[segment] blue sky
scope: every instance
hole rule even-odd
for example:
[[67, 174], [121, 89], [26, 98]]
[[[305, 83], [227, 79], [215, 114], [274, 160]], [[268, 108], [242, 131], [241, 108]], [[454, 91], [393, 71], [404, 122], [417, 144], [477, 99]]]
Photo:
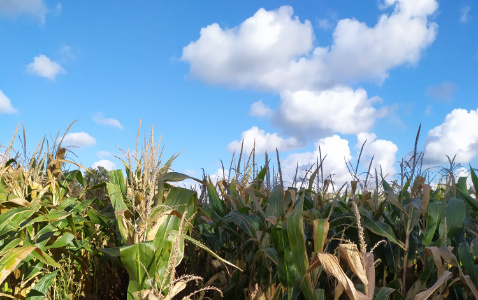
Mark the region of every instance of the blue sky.
[[366, 140], [362, 161], [365, 167], [375, 154], [374, 167], [382, 166], [385, 173], [394, 174], [399, 168], [397, 163], [412, 150], [417, 129], [422, 124], [419, 146], [428, 165], [444, 165], [447, 156], [457, 154], [457, 163], [478, 165], [478, 52], [476, 3], [472, 1], [397, 0], [364, 1], [143, 1], [135, 3], [124, 1], [90, 1], [0, 0], [0, 145], [8, 144], [18, 124], [25, 123], [28, 147], [30, 154], [43, 136], [54, 137], [59, 130], [63, 132], [73, 120], [79, 119], [72, 127], [66, 142], [76, 146], [74, 160], [88, 167], [101, 164], [110, 168], [121, 166], [118, 147], [134, 149], [137, 129], [141, 118], [144, 130], [154, 125], [156, 139], [161, 135], [166, 157], [183, 151], [173, 164], [173, 170], [201, 177], [201, 168], [213, 175], [221, 166], [221, 159], [228, 165], [233, 151], [239, 151], [241, 139], [249, 150], [255, 139], [258, 152], [280, 150], [286, 176], [290, 177], [297, 163], [306, 166], [316, 161], [319, 145], [323, 154], [327, 154], [325, 171], [334, 173], [338, 181], [348, 179], [343, 157], [355, 163], [361, 144]]

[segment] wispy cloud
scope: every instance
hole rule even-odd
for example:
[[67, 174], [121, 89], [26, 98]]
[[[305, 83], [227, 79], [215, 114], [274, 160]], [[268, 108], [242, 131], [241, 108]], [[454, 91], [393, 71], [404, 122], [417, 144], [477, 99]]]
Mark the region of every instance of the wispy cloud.
[[0, 90], [0, 114], [12, 114], [17, 112], [15, 108], [13, 107], [9, 98]]
[[97, 156], [100, 158], [109, 157], [113, 156], [113, 154], [107, 151], [105, 151], [101, 150], [97, 152]]
[[54, 80], [58, 74], [67, 73], [60, 64], [51, 60], [46, 55], [41, 54], [38, 56], [34, 57], [33, 62], [27, 65], [27, 71], [31, 74], [33, 74], [50, 79], [50, 80]]
[[30, 15], [34, 17], [39, 19], [43, 23], [45, 23], [45, 18], [48, 12], [48, 10], [44, 0], [0, 0], [0, 13], [6, 16], [15, 17], [24, 14]]
[[124, 128], [122, 124], [121, 124], [119, 120], [111, 118], [106, 118], [102, 112], [99, 112], [93, 115], [93, 120], [97, 123], [109, 126], [115, 127], [119, 129], [123, 129]]
[[461, 13], [460, 22], [465, 23], [469, 21], [469, 13], [471, 9], [471, 7], [470, 6], [466, 6], [461, 9]]
[[449, 81], [445, 81], [440, 84], [435, 86], [431, 86], [426, 89], [426, 95], [435, 99], [445, 101], [452, 101], [454, 98], [454, 93], [457, 89], [457, 87], [453, 82]]
[[73, 51], [73, 48], [70, 46], [65, 44], [63, 45], [62, 45], [59, 51], [61, 59], [61, 60], [66, 62], [69, 61], [73, 60], [77, 57], [76, 56]]

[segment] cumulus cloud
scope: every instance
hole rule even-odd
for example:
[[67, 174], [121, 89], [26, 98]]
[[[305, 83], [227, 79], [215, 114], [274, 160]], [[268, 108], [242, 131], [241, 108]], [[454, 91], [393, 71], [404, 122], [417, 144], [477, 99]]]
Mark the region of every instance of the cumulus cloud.
[[97, 123], [104, 125], [115, 127], [119, 129], [123, 129], [123, 125], [116, 119], [110, 118], [105, 118], [104, 114], [101, 112], [99, 112], [93, 115], [93, 120]]
[[251, 105], [249, 113], [251, 116], [264, 117], [268, 116], [267, 117], [272, 115], [273, 110], [271, 109], [267, 106], [261, 101], [257, 101]]
[[0, 3], [0, 14], [7, 15], [5, 16], [15, 17], [22, 14], [27, 14], [39, 19], [43, 24], [45, 21], [45, 17], [48, 12], [46, 5], [44, 0], [2, 0]]
[[384, 116], [386, 112], [386, 108], [378, 109], [374, 108], [373, 104], [381, 99], [375, 98], [369, 99], [365, 90], [360, 88], [356, 90], [346, 87], [336, 87], [336, 88], [319, 92], [311, 91], [285, 92], [281, 94], [281, 103], [278, 109], [273, 116], [274, 123], [291, 131], [298, 135], [305, 134], [309, 136], [325, 136], [335, 132], [346, 134], [355, 134], [368, 131], [373, 125], [376, 118]]
[[[279, 78], [273, 78], [273, 73], [280, 72], [287, 68], [293, 59], [307, 54], [313, 49], [313, 30], [309, 21], [301, 22], [297, 17], [293, 17], [293, 9], [288, 6], [282, 6], [278, 10], [270, 11], [261, 8], [251, 17], [246, 20], [239, 26], [231, 29], [223, 29], [216, 23], [201, 29], [200, 38], [196, 41], [191, 43], [183, 49], [182, 59], [190, 63], [190, 74], [209, 83], [223, 84], [236, 87], [254, 86], [260, 88], [269, 88], [276, 85]], [[285, 73], [281, 76], [289, 77]], [[253, 83], [257, 80], [257, 84]]]
[[281, 162], [284, 180], [291, 183], [295, 174], [297, 164], [301, 171], [300, 176], [303, 176], [305, 173], [304, 169], [308, 168], [318, 160], [321, 154], [323, 159], [326, 155], [323, 165], [324, 176], [331, 175], [337, 186], [340, 186], [344, 183], [350, 181], [351, 177], [346, 166], [345, 161], [349, 161], [352, 157], [347, 140], [341, 138], [337, 135], [336, 135], [318, 140], [315, 144], [315, 150], [312, 152], [290, 154], [286, 159]]
[[461, 13], [460, 22], [464, 23], [468, 22], [469, 18], [469, 13], [471, 9], [471, 7], [469, 6], [465, 6], [467, 7], [462, 8]]
[[449, 81], [445, 81], [440, 84], [435, 86], [431, 86], [427, 88], [426, 93], [428, 96], [439, 100], [445, 101], [449, 101], [453, 100], [454, 96], [454, 92], [456, 91], [457, 87], [453, 82]]
[[33, 74], [53, 80], [55, 79], [56, 75], [66, 73], [62, 66], [56, 62], [49, 60], [51, 59], [41, 53], [39, 56], [34, 57], [34, 61], [27, 65], [27, 71], [31, 74]]
[[286, 139], [281, 137], [276, 133], [268, 133], [261, 129], [255, 126], [245, 131], [241, 135], [241, 140], [237, 140], [230, 143], [227, 147], [229, 151], [234, 152], [239, 152], [241, 149], [242, 140], [244, 140], [243, 150], [250, 153], [254, 146], [255, 141], [255, 149], [256, 153], [274, 152], [276, 148], [280, 151], [288, 151], [302, 146], [296, 138], [291, 137]]
[[361, 133], [357, 135], [357, 142], [356, 147], [359, 152], [363, 144], [366, 141], [365, 145], [364, 145], [361, 158], [362, 166], [366, 169], [369, 167], [370, 161], [373, 157], [371, 168], [372, 173], [376, 168], [379, 173], [381, 168], [384, 176], [387, 175], [395, 175], [397, 171], [394, 167], [396, 156], [398, 149], [397, 145], [390, 141], [385, 140], [381, 139], [377, 139], [376, 134], [372, 133]]
[[77, 147], [79, 148], [88, 147], [96, 144], [96, 139], [91, 136], [87, 133], [83, 132], [78, 132], [80, 133], [71, 133], [67, 134], [63, 140], [63, 145], [71, 147]]
[[91, 168], [95, 169], [99, 167], [100, 166], [104, 168], [108, 171], [115, 170], [116, 168], [115, 163], [109, 160], [103, 160], [105, 159], [97, 161], [92, 164]]
[[425, 148], [424, 161], [429, 164], [448, 163], [447, 155], [451, 158], [456, 155], [455, 163], [467, 163], [478, 154], [478, 131], [475, 129], [478, 128], [478, 109], [468, 111], [464, 109], [454, 109], [451, 113], [447, 115], [443, 123], [429, 131], [425, 143]]
[[0, 90], [0, 114], [11, 114], [16, 113], [16, 109], [12, 106], [10, 99]]
[[389, 69], [407, 63], [413, 64], [417, 62], [422, 51], [436, 39], [437, 25], [426, 18], [437, 10], [438, 5], [435, 0], [421, 0], [417, 1], [403, 0], [396, 1], [387, 0], [386, 5], [394, 5], [395, 9], [391, 14], [383, 14], [375, 26], [371, 27], [354, 19], [343, 19], [338, 22], [333, 33], [333, 41], [330, 47], [313, 47], [315, 36], [309, 20], [302, 22], [293, 15], [293, 9], [288, 6], [281, 6], [278, 10], [268, 11], [262, 9], [238, 26], [231, 29], [223, 29], [216, 23], [201, 29], [200, 38], [183, 48], [182, 60], [189, 62], [191, 75], [209, 83], [221, 84], [238, 88], [250, 87], [281, 92], [287, 90], [294, 91], [306, 89], [322, 89], [352, 81], [372, 79], [382, 81], [388, 76]]

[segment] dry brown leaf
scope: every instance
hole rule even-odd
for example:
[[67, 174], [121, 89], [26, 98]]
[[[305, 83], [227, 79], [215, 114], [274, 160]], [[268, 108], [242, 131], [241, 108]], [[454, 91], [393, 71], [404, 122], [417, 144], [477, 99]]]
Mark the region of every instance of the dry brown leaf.
[[451, 278], [452, 274], [452, 273], [448, 271], [444, 271], [444, 273], [439, 277], [434, 285], [428, 289], [424, 291], [417, 294], [413, 299], [414, 300], [424, 300], [429, 298], [434, 292], [450, 278]]
[[368, 281], [366, 272], [361, 260], [360, 253], [356, 245], [352, 243], [346, 244], [339, 244], [339, 250], [341, 255], [348, 263], [353, 273], [363, 282], [365, 286], [368, 286]]
[[338, 260], [334, 255], [328, 254], [318, 253], [317, 256], [320, 263], [324, 269], [327, 274], [334, 277], [338, 280], [340, 284], [342, 284], [346, 292], [350, 299], [355, 300], [368, 300], [368, 297], [361, 292], [357, 291], [352, 281], [346, 275], [340, 266]]

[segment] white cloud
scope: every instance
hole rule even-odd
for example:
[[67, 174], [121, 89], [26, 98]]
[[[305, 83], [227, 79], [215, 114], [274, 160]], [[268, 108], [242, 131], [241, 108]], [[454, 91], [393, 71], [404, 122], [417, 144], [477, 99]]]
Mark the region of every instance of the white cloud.
[[293, 9], [288, 6], [283, 6], [273, 11], [267, 11], [261, 8], [251, 17], [246, 20], [238, 27], [224, 30], [216, 23], [201, 29], [200, 38], [196, 41], [191, 43], [183, 49], [182, 59], [189, 62], [191, 67], [190, 72], [192, 76], [199, 78], [209, 83], [223, 84], [240, 88], [250, 86], [262, 89], [279, 89], [278, 81], [286, 82], [291, 76], [284, 71], [288, 70], [294, 73], [290, 66], [294, 59], [307, 54], [313, 49], [313, 30], [309, 21], [301, 22], [297, 17], [293, 17]]
[[455, 162], [460, 163], [467, 163], [478, 154], [478, 131], [475, 129], [478, 128], [478, 109], [468, 111], [464, 109], [454, 109], [451, 113], [447, 115], [443, 123], [429, 131], [425, 143], [425, 148], [424, 161], [429, 164], [448, 163], [447, 154], [451, 159], [456, 153], [456, 158]]
[[105, 118], [103, 114], [104, 113], [99, 112], [93, 115], [93, 120], [97, 123], [109, 126], [115, 127], [119, 129], [123, 129], [123, 125], [116, 119], [110, 118]]
[[435, 39], [437, 31], [437, 24], [428, 22], [427, 17], [436, 11], [438, 5], [435, 0], [386, 0], [389, 5], [395, 4], [395, 11], [390, 15], [381, 15], [377, 24], [372, 28], [354, 19], [344, 19], [339, 21], [333, 33], [333, 41], [328, 58], [328, 71], [333, 73], [334, 80], [341, 78], [346, 78], [350, 80], [376, 79], [382, 82], [388, 75], [388, 70], [406, 63], [413, 64], [418, 62], [422, 50], [429, 46]]
[[[299, 165], [299, 169], [307, 168], [316, 163], [320, 156], [320, 152], [322, 158], [326, 157], [323, 163], [324, 176], [332, 175], [332, 178], [339, 187], [346, 182], [350, 181], [351, 177], [346, 166], [345, 161], [349, 161], [351, 158], [351, 153], [347, 140], [341, 138], [337, 135], [318, 140], [315, 144], [315, 151], [311, 152], [290, 154], [285, 160], [281, 161], [281, 165], [283, 172], [284, 181], [291, 183], [295, 174], [297, 164]], [[301, 170], [300, 176], [304, 176], [305, 172]]]
[[314, 35], [312, 27], [309, 21], [302, 22], [294, 16], [292, 8], [288, 6], [281, 7], [277, 10], [269, 11], [262, 9], [238, 26], [231, 29], [221, 29], [217, 23], [202, 29], [198, 40], [191, 43], [183, 49], [182, 60], [189, 62], [191, 75], [210, 83], [221, 84], [238, 88], [249, 87], [280, 92], [287, 90], [292, 91], [307, 89], [322, 89], [352, 81], [372, 79], [382, 81], [388, 76], [389, 69], [407, 63], [413, 64], [417, 62], [423, 49], [430, 45], [436, 37], [437, 25], [428, 21], [427, 17], [436, 11], [438, 5], [435, 0], [387, 0], [387, 5], [395, 5], [395, 11], [388, 15], [383, 13], [375, 27], [370, 27], [354, 19], [344, 19], [339, 21], [333, 33], [333, 42], [331, 46], [313, 48]]
[[454, 96], [454, 92], [456, 91], [457, 87], [453, 82], [449, 81], [445, 81], [440, 84], [435, 86], [431, 86], [427, 88], [426, 93], [429, 97], [435, 98], [439, 100], [448, 101], [449, 101], [453, 100]]
[[377, 140], [376, 134], [372, 133], [361, 133], [357, 135], [357, 143], [356, 147], [359, 152], [364, 142], [367, 141], [364, 146], [361, 159], [362, 165], [366, 171], [369, 166], [372, 156], [374, 156], [371, 168], [372, 173], [376, 168], [379, 173], [381, 168], [384, 176], [389, 175], [395, 175], [397, 171], [394, 167], [396, 156], [398, 149], [397, 145], [390, 141], [379, 139]]
[[272, 115], [273, 110], [271, 109], [267, 106], [261, 101], [256, 101], [258, 102], [255, 102], [251, 105], [249, 113], [251, 116], [264, 117], [268, 117]]
[[10, 99], [0, 90], [0, 114], [4, 114], [3, 113], [7, 114], [11, 114], [16, 113], [16, 109], [12, 106]]
[[62, 66], [56, 62], [50, 60], [46, 55], [40, 54], [39, 56], [35, 57], [33, 62], [27, 65], [27, 71], [32, 74], [33, 74], [53, 80], [55, 79], [56, 75], [66, 73]]
[[83, 148], [84, 147], [88, 147], [96, 144], [96, 139], [91, 136], [87, 133], [83, 132], [78, 132], [80, 133], [68, 133], [65, 137], [63, 141], [64, 146]]
[[44, 0], [0, 0], [0, 14], [8, 16], [15, 17], [22, 14], [28, 14], [33, 16], [39, 19], [43, 24], [45, 21], [45, 17], [48, 12], [46, 5]]
[[280, 151], [288, 151], [302, 146], [296, 138], [289, 138], [285, 139], [281, 137], [276, 133], [267, 133], [263, 130], [253, 125], [253, 127], [245, 131], [241, 135], [241, 140], [237, 140], [232, 142], [228, 145], [228, 150], [232, 152], [239, 152], [241, 149], [242, 140], [244, 140], [244, 145], [243, 149], [246, 153], [250, 153], [254, 146], [255, 141], [255, 149], [256, 153], [274, 152], [276, 148]]
[[464, 23], [468, 22], [469, 18], [469, 13], [471, 9], [471, 7], [469, 6], [465, 6], [467, 7], [462, 8], [461, 13], [460, 22]]
[[115, 170], [116, 168], [115, 163], [109, 160], [100, 160], [95, 162], [94, 162], [91, 167], [91, 168], [95, 169], [99, 167], [100, 166], [104, 168], [108, 171]]
[[353, 90], [347, 87], [336, 87], [335, 89], [318, 92], [309, 91], [287, 92], [281, 93], [281, 104], [273, 117], [274, 123], [291, 131], [297, 135], [322, 136], [335, 132], [346, 134], [355, 134], [368, 131], [373, 125], [376, 118], [384, 116], [386, 112], [386, 108], [377, 109], [372, 106], [374, 102], [381, 101], [377, 98], [369, 99], [365, 90], [361, 89]]

